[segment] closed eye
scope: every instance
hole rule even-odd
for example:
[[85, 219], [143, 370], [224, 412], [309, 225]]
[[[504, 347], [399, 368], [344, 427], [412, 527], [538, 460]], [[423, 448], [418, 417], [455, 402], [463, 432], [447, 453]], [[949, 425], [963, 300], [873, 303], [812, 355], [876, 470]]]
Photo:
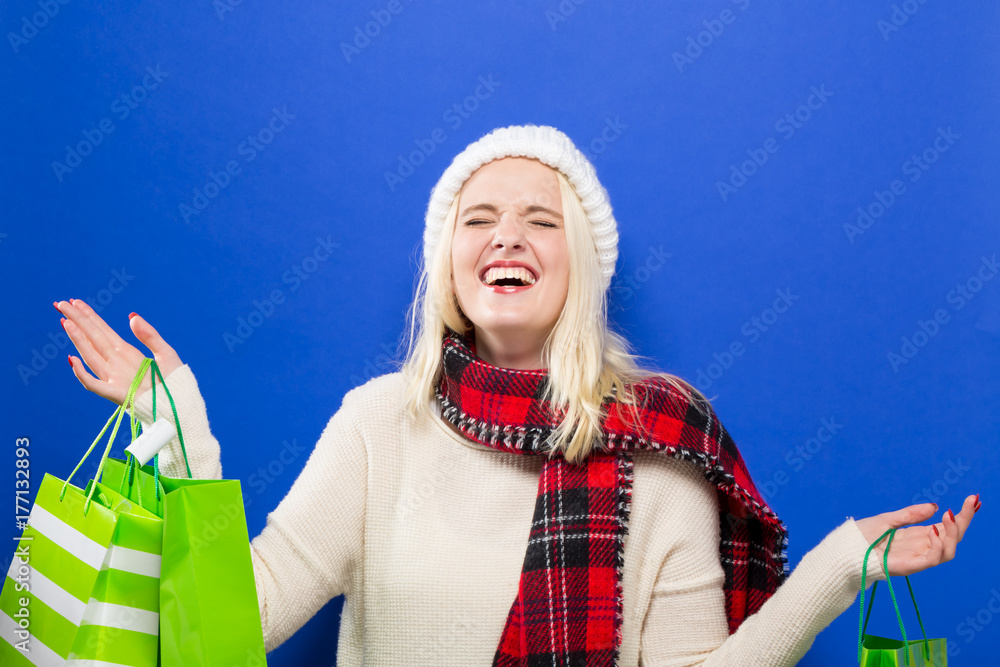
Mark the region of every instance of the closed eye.
[[[558, 224], [543, 220], [534, 220], [531, 224], [546, 228], [559, 228]], [[478, 226], [484, 224], [489, 224], [494, 221], [483, 219], [472, 219], [464, 223], [465, 226]]]

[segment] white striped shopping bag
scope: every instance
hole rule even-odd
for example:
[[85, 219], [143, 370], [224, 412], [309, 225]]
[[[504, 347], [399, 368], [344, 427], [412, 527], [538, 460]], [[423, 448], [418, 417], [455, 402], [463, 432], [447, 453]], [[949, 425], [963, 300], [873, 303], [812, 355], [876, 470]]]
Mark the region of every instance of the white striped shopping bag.
[[18, 549], [0, 593], [0, 664], [5, 666], [146, 667], [157, 666], [159, 611], [158, 593], [163, 521], [105, 486], [96, 485], [92, 501], [88, 505], [85, 491], [46, 474], [41, 484]]

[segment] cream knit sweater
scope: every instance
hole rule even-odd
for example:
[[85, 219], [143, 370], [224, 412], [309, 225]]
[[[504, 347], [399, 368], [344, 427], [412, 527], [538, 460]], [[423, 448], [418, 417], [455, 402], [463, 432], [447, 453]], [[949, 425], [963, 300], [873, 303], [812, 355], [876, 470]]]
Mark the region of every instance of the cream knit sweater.
[[[338, 665], [423, 665], [466, 667], [491, 664], [510, 606], [516, 596], [543, 457], [502, 453], [462, 438], [438, 418], [413, 421], [402, 410], [403, 381], [400, 374], [388, 374], [350, 391], [323, 431], [301, 474], [250, 545], [267, 651], [281, 645], [334, 596], [345, 595], [337, 659]], [[762, 667], [794, 664], [807, 652], [817, 634], [851, 605], [860, 589], [863, 556], [868, 545], [853, 520], [849, 518], [806, 555], [775, 595], [732, 636], [728, 635], [719, 551], [719, 515], [715, 489], [694, 464], [653, 451], [635, 455], [633, 500], [622, 580], [624, 609], [619, 666], [713, 665]], [[195, 478], [221, 478], [220, 446], [210, 431], [205, 406], [191, 369], [185, 365], [168, 376]], [[164, 475], [184, 476], [177, 439], [160, 454]], [[137, 399], [137, 415], [146, 426], [151, 422], [151, 394], [147, 391]], [[158, 418], [172, 419], [169, 402], [158, 392]], [[878, 559], [870, 557], [868, 580], [884, 579]]]

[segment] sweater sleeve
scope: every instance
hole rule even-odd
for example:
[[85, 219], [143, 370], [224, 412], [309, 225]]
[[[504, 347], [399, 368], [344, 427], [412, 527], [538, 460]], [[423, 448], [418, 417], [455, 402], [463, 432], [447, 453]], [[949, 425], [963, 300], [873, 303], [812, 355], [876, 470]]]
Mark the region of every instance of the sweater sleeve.
[[[196, 380], [189, 366], [185, 364], [163, 377], [177, 410], [176, 422], [170, 401], [161, 383], [157, 382], [156, 391], [156, 419], [166, 419], [172, 424], [180, 423], [180, 430], [193, 478], [200, 479], [222, 479], [222, 472], [219, 443], [211, 433], [205, 405]], [[171, 477], [188, 477], [179, 438], [175, 437], [160, 452], [159, 465], [162, 473]], [[153, 423], [152, 390], [147, 389], [135, 398], [135, 413], [145, 429]]]
[[[849, 518], [804, 556], [796, 568], [768, 601], [730, 636], [725, 612], [724, 573], [720, 563], [718, 504], [715, 488], [706, 481], [690, 527], [677, 549], [666, 556], [657, 577], [640, 638], [640, 664], [646, 667], [692, 665], [738, 667], [774, 667], [795, 665], [810, 648], [817, 634], [852, 605], [861, 588], [861, 569], [868, 544], [853, 519]], [[879, 558], [869, 557], [866, 585], [885, 578]]]
[[[367, 493], [367, 450], [358, 425], [358, 411], [352, 407], [358, 399], [351, 393], [345, 396], [342, 408], [330, 419], [298, 478], [275, 510], [268, 515], [265, 528], [250, 544], [251, 554], [266, 650], [271, 652], [307, 622], [329, 600], [350, 590], [360, 590], [364, 521]], [[219, 444], [210, 431], [204, 403], [189, 367], [185, 365], [164, 377], [174, 399], [194, 478], [222, 479]], [[160, 470], [169, 476], [187, 476], [177, 437], [160, 454]], [[151, 390], [136, 398], [136, 414], [146, 427], [152, 422]], [[157, 386], [157, 419], [173, 417], [169, 401]]]
[[266, 527], [252, 543], [266, 649], [271, 651], [290, 637], [334, 596], [362, 591], [363, 554], [368, 472], [367, 449], [359, 424], [360, 411], [354, 406], [359, 397], [351, 391], [344, 399], [342, 407], [329, 421], [301, 473], [285, 497], [268, 517]]

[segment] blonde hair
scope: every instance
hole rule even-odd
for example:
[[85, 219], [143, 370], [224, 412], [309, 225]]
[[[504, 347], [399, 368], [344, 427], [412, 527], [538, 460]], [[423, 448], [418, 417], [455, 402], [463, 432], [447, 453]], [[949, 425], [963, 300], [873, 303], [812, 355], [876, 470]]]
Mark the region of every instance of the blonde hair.
[[[576, 192], [562, 173], [554, 169], [558, 180], [569, 254], [569, 284], [566, 302], [556, 323], [543, 345], [542, 360], [548, 371], [547, 400], [558, 407], [562, 418], [549, 440], [549, 456], [560, 450], [569, 462], [581, 462], [603, 443], [601, 427], [603, 402], [610, 396], [631, 407], [632, 423], [644, 433], [631, 384], [656, 377], [670, 384], [692, 404], [703, 410], [709, 402], [699, 391], [678, 376], [644, 369], [624, 338], [609, 328], [607, 295], [601, 274], [592, 228]], [[472, 337], [472, 324], [461, 312], [451, 286], [451, 249], [458, 213], [460, 191], [451, 204], [430, 267], [422, 266], [408, 317], [407, 352], [402, 370], [406, 383], [404, 404], [413, 417], [431, 414], [431, 406], [442, 371], [442, 341], [447, 328]]]

